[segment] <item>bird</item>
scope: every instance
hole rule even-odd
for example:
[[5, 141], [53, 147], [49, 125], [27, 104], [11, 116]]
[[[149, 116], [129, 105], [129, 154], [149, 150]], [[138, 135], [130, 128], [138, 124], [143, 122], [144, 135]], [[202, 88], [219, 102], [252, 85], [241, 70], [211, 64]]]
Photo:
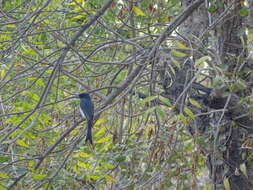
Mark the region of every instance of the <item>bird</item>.
[[202, 85], [198, 83], [193, 83], [192, 86], [194, 89], [199, 90], [205, 93], [205, 94], [198, 96], [197, 99], [202, 99], [204, 104], [209, 107], [213, 109], [221, 109], [226, 108], [225, 116], [230, 119], [234, 121], [241, 127], [245, 129], [251, 134], [253, 134], [253, 121], [250, 116], [248, 111], [248, 107], [246, 104], [242, 104], [240, 101], [240, 97], [236, 94], [228, 91], [228, 89], [224, 88], [209, 88]]
[[197, 96], [197, 99], [203, 99], [203, 103], [211, 108], [217, 109], [221, 109], [224, 108], [225, 104], [226, 104], [227, 96], [224, 96], [228, 93], [224, 92], [227, 90], [224, 88], [209, 88], [198, 83], [194, 82], [192, 84], [192, 88], [199, 90], [205, 93], [206, 94], [204, 94]]
[[92, 130], [94, 115], [94, 105], [90, 96], [89, 93], [81, 93], [77, 96], [80, 98], [80, 112], [83, 118], [87, 120], [87, 131], [86, 138], [85, 142], [90, 142], [88, 143], [93, 144], [92, 137]]

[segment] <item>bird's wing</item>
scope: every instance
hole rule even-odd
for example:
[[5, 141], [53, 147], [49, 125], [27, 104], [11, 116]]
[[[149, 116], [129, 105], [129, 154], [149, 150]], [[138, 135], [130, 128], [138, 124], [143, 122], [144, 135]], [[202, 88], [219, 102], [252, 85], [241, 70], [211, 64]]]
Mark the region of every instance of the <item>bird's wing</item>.
[[84, 99], [86, 100], [81, 100], [80, 103], [80, 110], [83, 117], [84, 115], [86, 119], [89, 120], [93, 118], [94, 112], [94, 107], [93, 103], [89, 100], [88, 100]]

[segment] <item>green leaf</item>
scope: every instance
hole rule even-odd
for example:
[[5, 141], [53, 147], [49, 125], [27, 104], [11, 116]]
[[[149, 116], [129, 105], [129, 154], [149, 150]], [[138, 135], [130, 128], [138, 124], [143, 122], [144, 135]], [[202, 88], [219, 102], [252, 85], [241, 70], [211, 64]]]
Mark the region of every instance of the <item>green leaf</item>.
[[45, 174], [36, 174], [31, 177], [35, 180], [40, 180], [48, 176]]
[[240, 169], [244, 175], [248, 178], [247, 169], [245, 163], [241, 163], [243, 164], [240, 164]]
[[116, 167], [111, 164], [104, 164], [103, 166], [106, 168], [111, 169], [115, 168]]
[[0, 183], [0, 190], [7, 190], [4, 186]]
[[172, 105], [169, 99], [162, 96], [159, 96], [159, 98], [163, 103], [169, 107], [172, 107]]
[[195, 61], [196, 66], [197, 65], [201, 65], [205, 63], [206, 61], [210, 61], [212, 59], [208, 56], [204, 56], [200, 58]]
[[201, 105], [195, 100], [190, 98], [189, 101], [191, 104], [198, 108], [201, 108]]
[[244, 7], [239, 10], [239, 14], [241, 17], [245, 17], [248, 16], [249, 12], [248, 14], [248, 9], [245, 7]]
[[170, 58], [172, 62], [177, 68], [181, 68], [181, 63], [176, 60], [172, 57]]
[[8, 179], [10, 177], [8, 175], [2, 172], [0, 172], [0, 178], [4, 179]]
[[84, 158], [88, 158], [92, 156], [92, 155], [84, 152], [80, 152], [79, 155], [80, 157]]
[[184, 57], [188, 55], [184, 53], [176, 50], [172, 50], [170, 53], [175, 56], [180, 57]]
[[161, 108], [157, 107], [156, 106], [156, 110], [160, 117], [161, 116], [162, 118], [166, 117], [166, 114]]
[[145, 99], [138, 101], [142, 104], [146, 104], [144, 103], [150, 102], [158, 97], [156, 96], [151, 96], [144, 98]]
[[183, 44], [183, 43], [176, 41], [175, 44], [176, 46], [182, 49], [186, 50], [190, 49]]
[[193, 113], [189, 108], [185, 107], [184, 110], [184, 111], [191, 119], [195, 119], [193, 118], [195, 117]]
[[189, 124], [189, 118], [185, 117], [183, 114], [179, 114], [177, 117], [185, 124], [187, 124], [185, 125]]
[[226, 176], [223, 180], [223, 183], [226, 190], [231, 190], [230, 184], [228, 179]]
[[212, 13], [216, 12], [217, 8], [218, 7], [214, 5], [210, 5], [212, 6], [209, 6], [207, 10]]

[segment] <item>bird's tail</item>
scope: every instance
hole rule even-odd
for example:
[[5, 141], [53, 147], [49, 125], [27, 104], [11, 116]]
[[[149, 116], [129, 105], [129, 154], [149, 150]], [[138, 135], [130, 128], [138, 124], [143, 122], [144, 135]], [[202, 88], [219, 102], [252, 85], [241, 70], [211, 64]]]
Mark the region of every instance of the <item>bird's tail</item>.
[[85, 142], [90, 142], [88, 143], [93, 144], [92, 137], [92, 130], [93, 120], [88, 120], [87, 125], [87, 131], [86, 138]]

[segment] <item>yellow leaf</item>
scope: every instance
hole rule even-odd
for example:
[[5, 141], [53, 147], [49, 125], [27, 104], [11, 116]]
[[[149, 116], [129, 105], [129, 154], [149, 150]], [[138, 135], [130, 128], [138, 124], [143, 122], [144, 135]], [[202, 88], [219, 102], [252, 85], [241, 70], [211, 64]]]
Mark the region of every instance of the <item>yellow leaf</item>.
[[91, 168], [90, 167], [90, 164], [79, 161], [77, 162], [77, 166], [87, 169]]
[[226, 190], [231, 190], [230, 184], [228, 178], [225, 177], [223, 181], [224, 186]]
[[115, 167], [111, 164], [104, 164], [104, 167], [109, 169], [113, 169]]
[[107, 127], [101, 127], [98, 132], [96, 132], [94, 136], [97, 137], [103, 134], [104, 134], [105, 130], [106, 132]]
[[[68, 4], [71, 6], [72, 6], [84, 3], [86, 0], [76, 0], [76, 2], [72, 2]], [[78, 4], [76, 4], [77, 1]]]
[[14, 24], [8, 24], [7, 27], [10, 28], [15, 28], [17, 26]]
[[10, 177], [6, 174], [2, 172], [0, 172], [0, 178], [6, 179]]
[[91, 157], [92, 155], [87, 153], [81, 152], [79, 154], [80, 157], [85, 158]]
[[177, 117], [185, 124], [189, 124], [189, 118], [185, 117], [183, 114], [179, 114]]
[[21, 146], [24, 147], [28, 148], [29, 147], [25, 142], [25, 141], [19, 139], [15, 141], [17, 142], [16, 143]]
[[90, 179], [97, 180], [101, 179], [101, 177], [99, 176], [90, 176]]
[[0, 73], [0, 78], [3, 78], [5, 74], [6, 70], [4, 69], [2, 69]]
[[248, 35], [248, 38], [251, 42], [253, 39], [253, 33]]
[[132, 10], [133, 10], [135, 14], [141, 16], [145, 16], [144, 12], [139, 8], [135, 6], [133, 6]]
[[97, 141], [95, 142], [97, 143], [101, 143], [108, 142], [111, 137], [109, 136], [111, 135], [105, 135], [107, 136], [103, 137]]
[[108, 142], [110, 143], [105, 144], [103, 148], [101, 149], [103, 150], [107, 150], [112, 144], [112, 142]]
[[189, 101], [191, 104], [198, 108], [201, 108], [201, 105], [196, 101], [190, 98]]
[[94, 15], [96, 14], [96, 12], [92, 10], [90, 10], [90, 13]]
[[106, 180], [110, 181], [114, 181], [113, 182], [117, 180], [112, 177], [108, 175], [106, 175], [104, 176]]
[[99, 118], [94, 125], [94, 127], [99, 126], [104, 122], [105, 118], [104, 115], [103, 117]]
[[81, 175], [81, 171], [76, 168], [78, 167], [74, 166], [73, 168], [73, 172], [79, 175]]
[[175, 45], [181, 49], [185, 49], [186, 50], [190, 48], [186, 47], [183, 43], [177, 41], [176, 43], [175, 41]]

